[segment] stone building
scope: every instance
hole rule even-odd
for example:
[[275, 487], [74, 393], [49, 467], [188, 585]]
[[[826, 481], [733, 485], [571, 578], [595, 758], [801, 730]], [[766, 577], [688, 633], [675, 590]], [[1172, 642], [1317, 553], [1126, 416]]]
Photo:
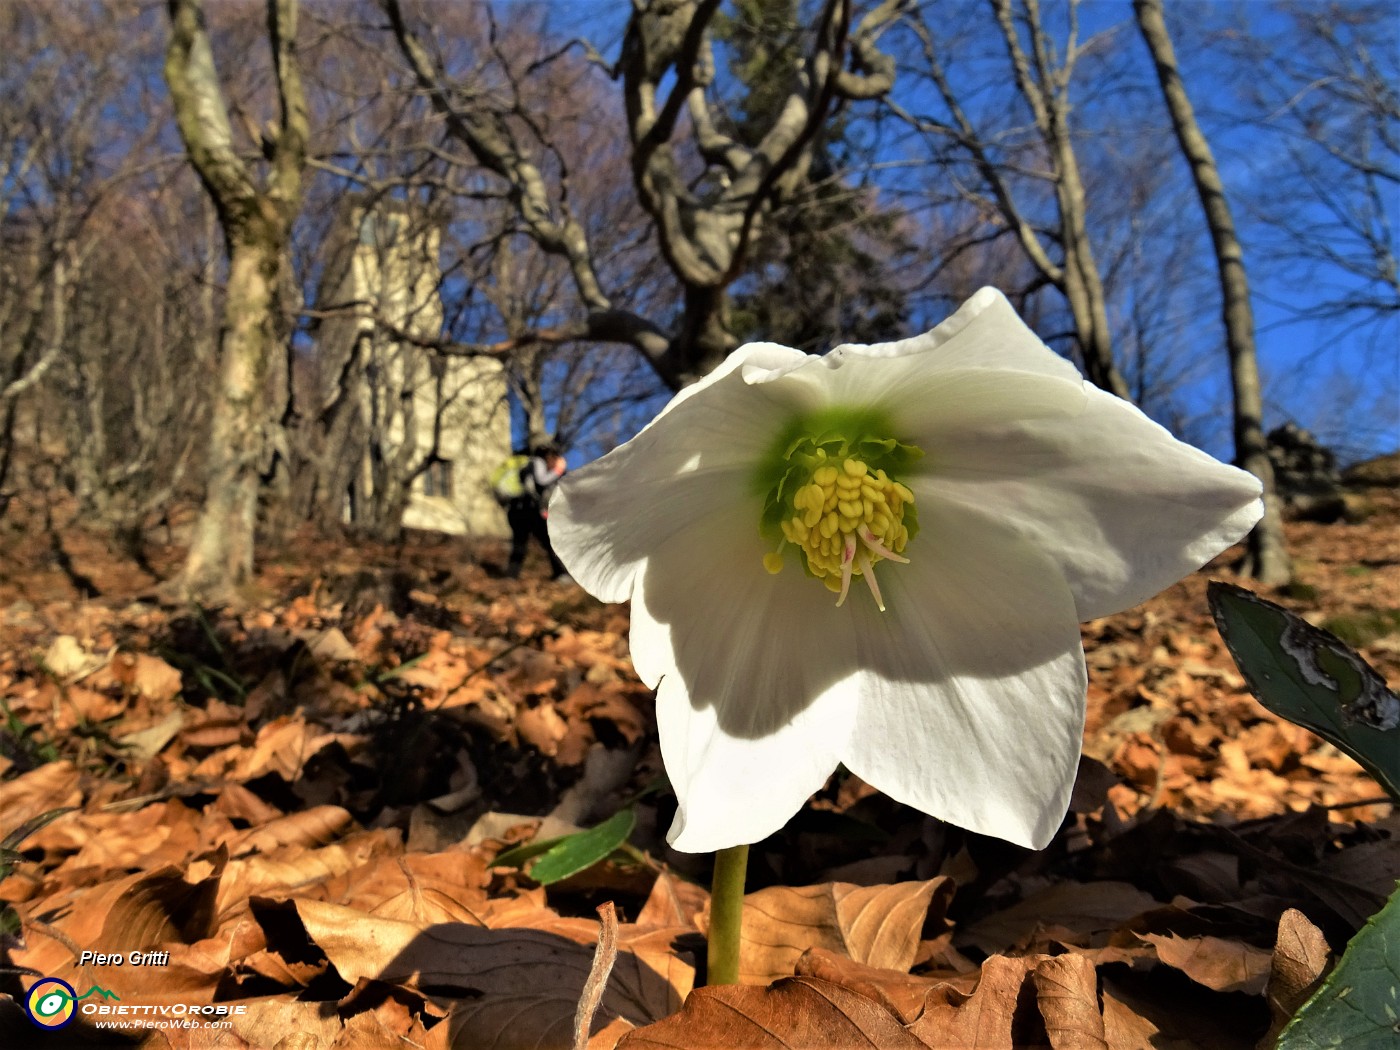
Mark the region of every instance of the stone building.
[[504, 369], [492, 359], [445, 357], [415, 342], [441, 338], [443, 319], [438, 226], [398, 201], [348, 201], [332, 243], [320, 299], [345, 308], [321, 325], [318, 335], [318, 389], [344, 400], [346, 427], [327, 444], [360, 451], [357, 459], [337, 472], [346, 493], [344, 520], [373, 529], [392, 529], [400, 516], [405, 527], [476, 536], [508, 534], [503, 514], [491, 494], [488, 474], [512, 449]]

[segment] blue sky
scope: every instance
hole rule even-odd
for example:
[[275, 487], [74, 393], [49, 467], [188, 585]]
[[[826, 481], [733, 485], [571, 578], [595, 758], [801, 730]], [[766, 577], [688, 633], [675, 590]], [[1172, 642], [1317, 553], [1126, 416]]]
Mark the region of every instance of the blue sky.
[[[1260, 365], [1265, 384], [1267, 427], [1291, 420], [1314, 429], [1349, 459], [1400, 448], [1400, 341], [1395, 314], [1385, 322], [1360, 325], [1299, 319], [1295, 311], [1315, 300], [1321, 285], [1338, 278], [1321, 273], [1306, 281], [1268, 266], [1255, 247], [1261, 235], [1244, 205], [1245, 196], [1276, 180], [1289, 180], [1283, 142], [1237, 120], [1241, 107], [1228, 77], [1240, 71], [1195, 43], [1214, 31], [1242, 21], [1252, 35], [1273, 35], [1284, 26], [1271, 4], [1224, 1], [1169, 4], [1168, 14], [1188, 87], [1216, 153], [1227, 192], [1237, 196], [1236, 217], [1245, 244], [1253, 291]], [[1127, 0], [1095, 0], [1080, 6], [1081, 38], [1118, 24], [1114, 46], [1139, 67], [1136, 82], [1117, 101], [1096, 99], [1087, 105], [1142, 107], [1142, 120], [1165, 126], [1164, 112]], [[1222, 350], [1184, 394], [1197, 418], [1191, 436], [1215, 455], [1230, 456], [1227, 364]], [[1214, 284], [1214, 265], [1202, 219], [1197, 257], [1200, 297], [1187, 338], [1203, 345], [1224, 343]], [[577, 0], [550, 0], [548, 21], [560, 30], [582, 25], [608, 57], [615, 55], [625, 8], [618, 5], [616, 26], [599, 29], [599, 7]], [[950, 20], [984, 17], [984, 4], [944, 2]], [[1200, 208], [1181, 164], [1179, 205], [1183, 213]], [[1046, 3], [1047, 20], [1054, 33], [1054, 15], [1063, 5]], [[1096, 84], [1078, 86], [1076, 99], [1098, 91]], [[914, 311], [928, 316], [932, 304], [913, 304]], [[1394, 215], [1400, 215], [1400, 200], [1392, 200]], [[832, 333], [832, 345], [842, 341], [841, 333]]]

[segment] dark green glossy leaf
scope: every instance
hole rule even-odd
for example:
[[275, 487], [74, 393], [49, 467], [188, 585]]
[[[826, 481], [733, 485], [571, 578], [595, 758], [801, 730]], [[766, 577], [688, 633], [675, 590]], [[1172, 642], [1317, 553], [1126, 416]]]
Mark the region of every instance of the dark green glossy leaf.
[[1281, 1034], [1276, 1050], [1321, 1050], [1326, 1047], [1347, 1050], [1394, 1050], [1400, 1042], [1400, 889], [1395, 890], [1385, 907], [1352, 938], [1338, 966], [1300, 1009]]
[[1320, 735], [1359, 762], [1393, 798], [1400, 802], [1400, 700], [1375, 670], [1339, 638], [1243, 588], [1215, 581], [1209, 587], [1210, 604], [1220, 633], [1255, 696], [1269, 710]]

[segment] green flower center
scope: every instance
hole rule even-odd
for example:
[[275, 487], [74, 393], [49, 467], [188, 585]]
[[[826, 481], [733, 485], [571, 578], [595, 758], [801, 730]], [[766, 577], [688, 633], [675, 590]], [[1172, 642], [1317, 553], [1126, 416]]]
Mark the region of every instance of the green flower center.
[[883, 413], [872, 409], [829, 408], [797, 417], [787, 426], [762, 461], [756, 476], [764, 501], [760, 532], [775, 548], [762, 559], [770, 574], [782, 571], [787, 546], [798, 549], [805, 571], [838, 595], [837, 606], [844, 604], [853, 575], [864, 578], [881, 612], [886, 608], [872, 569], [881, 560], [908, 563], [903, 553], [918, 529], [912, 491], [899, 480], [923, 454], [919, 448], [890, 436], [892, 429]]

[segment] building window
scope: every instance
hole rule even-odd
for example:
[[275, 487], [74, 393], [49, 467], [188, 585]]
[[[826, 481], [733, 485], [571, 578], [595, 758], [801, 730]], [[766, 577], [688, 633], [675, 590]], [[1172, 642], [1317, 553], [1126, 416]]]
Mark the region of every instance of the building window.
[[452, 461], [438, 459], [431, 463], [422, 476], [422, 491], [425, 496], [435, 496], [445, 498], [452, 498]]

